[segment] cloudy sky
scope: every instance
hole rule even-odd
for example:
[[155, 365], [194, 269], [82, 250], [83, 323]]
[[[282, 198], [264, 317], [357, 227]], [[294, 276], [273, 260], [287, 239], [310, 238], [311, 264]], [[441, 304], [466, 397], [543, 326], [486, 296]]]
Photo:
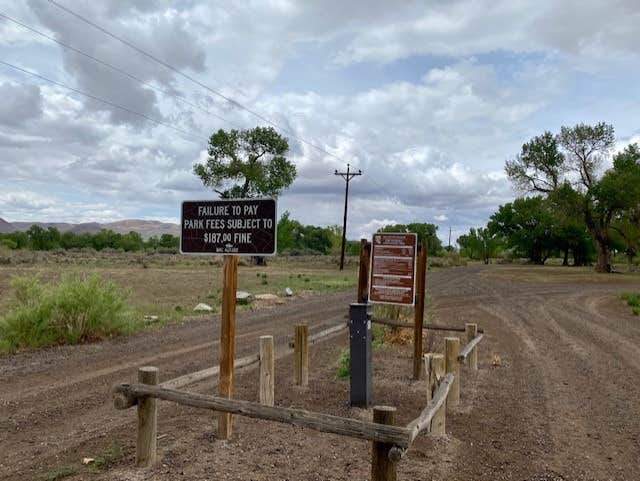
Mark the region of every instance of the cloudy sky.
[[212, 197], [192, 174], [192, 165], [206, 156], [207, 137], [218, 128], [251, 127], [265, 123], [213, 92], [232, 98], [309, 143], [291, 140], [291, 158], [298, 166], [299, 177], [278, 204], [302, 222], [324, 225], [341, 224], [344, 182], [332, 174], [349, 162], [364, 173], [351, 184], [349, 237], [356, 238], [390, 222], [427, 221], [437, 223], [444, 239], [452, 226], [454, 237], [472, 226], [483, 225], [497, 206], [515, 196], [503, 174], [504, 161], [518, 152], [522, 143], [545, 130], [558, 131], [561, 125], [602, 121], [613, 123], [620, 146], [640, 139], [640, 3], [636, 0], [496, 0], [268, 1], [155, 0], [55, 1], [196, 80], [200, 86], [45, 0], [0, 1], [0, 13], [42, 34], [0, 17], [0, 60], [96, 97], [104, 103], [0, 63], [0, 217], [10, 221], [111, 221], [130, 217], [178, 221], [180, 200]]

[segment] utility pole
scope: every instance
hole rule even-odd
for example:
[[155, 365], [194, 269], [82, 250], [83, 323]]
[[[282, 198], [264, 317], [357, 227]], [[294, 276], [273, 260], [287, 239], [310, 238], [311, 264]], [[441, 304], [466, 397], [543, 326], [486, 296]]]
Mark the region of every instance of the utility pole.
[[451, 227], [450, 225], [449, 232], [449, 236], [448, 245], [450, 251], [451, 245]]
[[340, 172], [336, 169], [333, 175], [338, 175], [342, 177], [346, 182], [343, 225], [342, 240], [340, 263], [340, 270], [343, 270], [344, 264], [345, 250], [346, 238], [347, 216], [348, 197], [349, 187], [349, 183], [352, 178], [356, 176], [362, 175], [361, 169], [356, 172], [350, 172], [350, 164], [347, 164], [347, 172]]

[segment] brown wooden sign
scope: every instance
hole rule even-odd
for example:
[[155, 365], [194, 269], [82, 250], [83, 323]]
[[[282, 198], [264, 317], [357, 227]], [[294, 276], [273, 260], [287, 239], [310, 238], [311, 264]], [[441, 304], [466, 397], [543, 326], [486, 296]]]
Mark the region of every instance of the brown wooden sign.
[[375, 233], [371, 245], [371, 261], [369, 291], [369, 302], [380, 303], [414, 305], [415, 293], [415, 280], [417, 241], [417, 234], [393, 233]]
[[230, 199], [210, 201], [184, 201], [182, 205], [180, 251], [185, 254], [220, 254], [269, 256], [276, 254], [276, 201], [272, 199]]

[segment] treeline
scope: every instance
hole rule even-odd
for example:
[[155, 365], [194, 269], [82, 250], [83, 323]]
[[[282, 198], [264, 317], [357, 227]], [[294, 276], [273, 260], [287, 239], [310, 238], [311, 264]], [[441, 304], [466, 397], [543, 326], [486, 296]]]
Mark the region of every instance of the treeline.
[[562, 127], [558, 135], [548, 132], [529, 140], [515, 158], [506, 162], [505, 170], [510, 180], [525, 195], [500, 207], [490, 218], [486, 228], [472, 229], [457, 240], [462, 254], [474, 259], [488, 260], [503, 253], [529, 259], [532, 263], [544, 264], [549, 257], [561, 257], [564, 265], [585, 265], [594, 262], [599, 272], [610, 272], [612, 268], [612, 254], [616, 252], [624, 253], [630, 266], [640, 251], [640, 146], [632, 144], [611, 156], [615, 143], [613, 126], [603, 123], [592, 126], [581, 124], [571, 127]]
[[[133, 252], [145, 250], [155, 250], [177, 252], [179, 248], [179, 238], [170, 234], [165, 234], [145, 239], [137, 232], [122, 234], [106, 229], [93, 233], [60, 232], [56, 227], [44, 228], [34, 224], [27, 231], [0, 234], [0, 246], [11, 249], [30, 249], [34, 250], [77, 249], [89, 248], [97, 250], [112, 249]], [[343, 228], [339, 226], [322, 227], [302, 224], [296, 220], [292, 219], [289, 212], [285, 212], [278, 221], [277, 248], [279, 254], [290, 255], [340, 255]], [[425, 223], [387, 225], [378, 230], [384, 232], [416, 232], [420, 241], [427, 239], [430, 255], [438, 255], [443, 248], [436, 234], [437, 226]], [[347, 256], [359, 255], [360, 241], [347, 240], [345, 250]]]
[[35, 250], [74, 249], [91, 248], [99, 251], [105, 249], [115, 249], [129, 252], [163, 249], [176, 251], [179, 247], [179, 238], [170, 234], [163, 234], [159, 237], [154, 236], [144, 240], [139, 233], [131, 231], [125, 234], [120, 234], [108, 229], [104, 229], [96, 233], [84, 233], [66, 232], [62, 233], [55, 227], [44, 228], [35, 224], [25, 231], [0, 234], [0, 244], [11, 249], [21, 249], [25, 248]]
[[[321, 227], [310, 225], [303, 225], [299, 222], [290, 218], [289, 212], [285, 212], [278, 223], [278, 253], [291, 255], [310, 254], [325, 254], [340, 255], [342, 236], [342, 227], [337, 225], [326, 227]], [[429, 254], [434, 256], [442, 254], [442, 245], [437, 236], [437, 226], [429, 223], [411, 223], [409, 224], [392, 224], [381, 227], [377, 232], [397, 232], [416, 233], [420, 242], [427, 240]], [[346, 255], [358, 255], [360, 251], [360, 241], [347, 240], [345, 248]]]

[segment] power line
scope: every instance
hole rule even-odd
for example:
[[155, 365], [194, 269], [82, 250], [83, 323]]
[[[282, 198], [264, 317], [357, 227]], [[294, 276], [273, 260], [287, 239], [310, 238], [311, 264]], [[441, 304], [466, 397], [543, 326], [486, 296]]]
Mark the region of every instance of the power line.
[[[185, 104], [197, 109], [242, 130], [242, 126], [204, 108], [173, 92], [155, 86], [149, 83], [125, 70], [55, 38], [10, 16], [0, 12], [0, 17], [15, 24], [65, 48], [93, 61], [139, 83], [140, 85], [174, 98]], [[247, 108], [233, 99], [225, 96], [195, 79], [169, 64], [141, 49], [130, 42], [117, 36], [86, 18], [53, 0], [48, 0], [54, 5], [124, 44], [202, 87], [222, 97], [227, 101], [267, 122], [280, 130], [287, 132], [295, 139], [308, 145], [327, 155], [341, 161], [340, 157], [327, 151], [304, 139], [293, 134], [290, 129], [285, 129]], [[58, 83], [62, 87], [137, 115], [157, 124], [167, 126], [184, 134], [185, 131], [148, 117], [125, 107]], [[370, 178], [370, 181], [391, 198], [397, 198], [396, 194], [391, 194], [386, 188]], [[39, 76], [45, 81], [56, 82]]]
[[78, 89], [57, 81], [7, 62], [0, 60], [0, 64], [34, 77], [45, 81], [102, 103], [140, 117], [151, 122], [174, 130], [186, 136], [198, 141], [200, 143], [202, 140], [188, 132], [172, 125], [121, 105]]
[[116, 40], [131, 48], [142, 55], [156, 62], [175, 73], [203, 88], [213, 94], [223, 99], [232, 105], [247, 112], [277, 129], [290, 135], [292, 138], [342, 162], [344, 162], [344, 160], [311, 142], [299, 137], [291, 130], [281, 126], [259, 113], [217, 90], [212, 88], [190, 75], [137, 46], [131, 42], [115, 34], [78, 13], [61, 4], [54, 0], [48, 0], [51, 4]]
[[0, 17], [36, 34], [53, 42], [63, 47], [87, 58], [118, 73], [131, 79], [148, 88], [174, 98], [192, 107], [200, 110], [205, 113], [237, 127], [242, 128], [241, 126], [190, 101], [184, 97], [175, 93], [155, 86], [134, 75], [127, 71], [61, 41], [39, 30], [28, 25], [5, 14], [0, 11]]

